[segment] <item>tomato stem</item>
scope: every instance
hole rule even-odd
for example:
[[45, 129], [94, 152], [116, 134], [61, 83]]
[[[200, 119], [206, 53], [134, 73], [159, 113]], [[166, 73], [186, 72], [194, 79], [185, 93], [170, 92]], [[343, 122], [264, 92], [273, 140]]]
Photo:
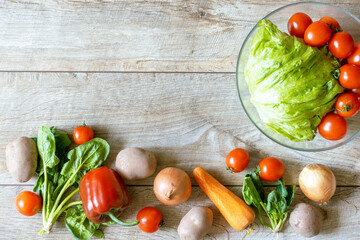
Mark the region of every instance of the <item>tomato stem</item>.
[[332, 74], [334, 78], [338, 80], [340, 76], [340, 69], [337, 69], [333, 71]]
[[159, 224], [159, 227], [163, 227], [165, 224], [165, 222], [162, 218]]
[[234, 173], [234, 169], [230, 167], [227, 167], [226, 170], [227, 170], [231, 173]]
[[343, 109], [340, 109], [338, 108], [336, 109], [342, 112], [345, 112], [343, 111], [348, 112], [353, 108], [353, 104], [350, 105], [345, 105], [344, 104]]
[[85, 122], [85, 119], [82, 124], [82, 128], [83, 127], [87, 126]]

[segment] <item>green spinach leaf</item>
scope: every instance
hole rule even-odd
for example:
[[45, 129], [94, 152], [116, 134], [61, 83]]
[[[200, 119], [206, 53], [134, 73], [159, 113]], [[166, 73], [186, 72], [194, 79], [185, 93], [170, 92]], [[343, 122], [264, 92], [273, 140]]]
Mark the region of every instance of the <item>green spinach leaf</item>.
[[94, 234], [93, 236], [97, 237], [98, 238], [105, 238], [104, 233], [99, 229], [97, 229]]
[[251, 174], [247, 174], [244, 179], [243, 184], [242, 192], [243, 196], [245, 202], [249, 205], [253, 204], [256, 208], [261, 207], [261, 204], [262, 200], [258, 191], [254, 184], [253, 179], [251, 176]]
[[[57, 186], [60, 175], [61, 170], [64, 164], [68, 161], [67, 156], [68, 147], [71, 143], [71, 142], [66, 132], [52, 127], [50, 129], [53, 134], [54, 134], [56, 146], [56, 154], [59, 159], [60, 159], [59, 164], [57, 164], [54, 168], [49, 171], [49, 174], [52, 178], [52, 180], [55, 186]], [[57, 196], [53, 195], [53, 199], [57, 198], [55, 197]]]
[[100, 224], [96, 224], [92, 222], [88, 219], [87, 218], [80, 204], [78, 207], [68, 209], [66, 212], [65, 219], [65, 224], [67, 228], [74, 237], [75, 239], [82, 240], [86, 240], [92, 237], [93, 236], [95, 236], [99, 238], [104, 238], [104, 236], [101, 230], [99, 230]]
[[269, 212], [273, 211], [281, 217], [282, 214], [286, 212], [287, 208], [287, 204], [286, 201], [277, 190], [273, 190], [268, 196], [267, 200], [266, 209]]
[[54, 135], [48, 127], [44, 126], [43, 126], [39, 128], [37, 142], [38, 152], [44, 165], [46, 165], [46, 167], [52, 168], [58, 164], [60, 160], [59, 159], [56, 155], [56, 150], [55, 137]]
[[106, 159], [110, 151], [110, 147], [108, 143], [104, 140], [100, 138], [95, 138], [75, 148], [69, 152], [67, 156], [69, 161], [64, 164], [61, 171], [61, 176], [59, 177], [58, 186], [54, 192], [54, 195], [58, 195], [58, 194], [66, 183], [67, 181], [71, 182], [67, 183], [68, 187], [79, 183], [81, 179], [87, 172], [100, 166]]
[[71, 141], [66, 132], [62, 130], [58, 129], [54, 127], [51, 127], [50, 129], [53, 134], [55, 138], [56, 143], [56, 147], [57, 151], [62, 150], [63, 150], [71, 144]]
[[[252, 205], [257, 208], [258, 212], [258, 216], [262, 224], [269, 228], [275, 232], [281, 231], [282, 228], [287, 218], [290, 209], [290, 205], [294, 196], [295, 186], [285, 186], [285, 181], [282, 179], [278, 180], [279, 184], [273, 191], [268, 194], [267, 199], [265, 196], [265, 192], [259, 176], [260, 174], [260, 170], [258, 166], [253, 172], [251, 172], [245, 176], [243, 183], [242, 193], [243, 193], [244, 200], [248, 205]], [[271, 224], [266, 223], [263, 219], [262, 214], [263, 209], [269, 219]]]
[[263, 202], [266, 202], [265, 192], [259, 176], [260, 172], [260, 168], [261, 167], [257, 166], [254, 171], [255, 172], [250, 172], [249, 174], [256, 189], [259, 194], [260, 197]]
[[287, 189], [286, 189], [284, 180], [283, 179], [282, 177], [279, 181], [278, 179], [279, 184], [277, 185], [276, 189], [284, 199], [285, 198], [289, 195], [288, 194]]
[[287, 186], [287, 190], [288, 194], [286, 198], [287, 205], [290, 206], [294, 197], [296, 186], [294, 185], [289, 185], [291, 186]]

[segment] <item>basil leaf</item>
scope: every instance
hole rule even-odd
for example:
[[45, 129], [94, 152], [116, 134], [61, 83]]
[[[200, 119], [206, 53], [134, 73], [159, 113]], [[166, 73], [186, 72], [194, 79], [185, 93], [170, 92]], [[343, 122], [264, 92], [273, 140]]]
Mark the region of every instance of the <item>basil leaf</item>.
[[78, 207], [74, 208], [71, 208], [66, 211], [65, 220], [65, 224], [67, 228], [74, 237], [75, 239], [82, 240], [86, 240], [92, 237], [93, 236], [104, 238], [104, 236], [100, 229], [99, 231], [100, 224], [96, 224], [87, 219], [82, 207]]
[[67, 156], [69, 161], [64, 164], [61, 170], [61, 176], [59, 177], [58, 186], [54, 192], [54, 196], [58, 195], [64, 185], [70, 178], [70, 181], [67, 186], [68, 187], [79, 183], [81, 179], [87, 172], [100, 166], [106, 159], [110, 151], [110, 147], [108, 143], [104, 140], [100, 138], [95, 138], [75, 148], [69, 152]]

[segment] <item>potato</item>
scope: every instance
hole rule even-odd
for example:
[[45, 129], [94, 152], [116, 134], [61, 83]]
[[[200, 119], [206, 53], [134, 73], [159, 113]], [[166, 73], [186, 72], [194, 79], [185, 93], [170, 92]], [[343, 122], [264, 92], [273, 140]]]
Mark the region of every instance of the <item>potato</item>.
[[124, 179], [129, 180], [134, 180], [143, 179], [148, 177], [152, 175], [155, 171], [157, 166], [157, 162], [155, 156], [150, 152], [140, 148], [127, 148], [121, 151], [120, 151], [116, 158], [115, 167], [117, 171]]
[[37, 167], [37, 160], [38, 154], [37, 147], [34, 141], [27, 137], [21, 137], [9, 143], [6, 147], [6, 164], [9, 171], [11, 175], [16, 181], [21, 182], [27, 182], [34, 174]]
[[212, 210], [206, 207], [194, 207], [182, 218], [179, 225], [177, 230], [181, 240], [196, 240], [200, 239], [206, 235], [210, 230], [213, 223], [213, 214]]
[[319, 209], [309, 204], [304, 203], [300, 203], [295, 206], [295, 207], [290, 216], [290, 224], [293, 229], [302, 236], [310, 238], [319, 234], [322, 226], [322, 218], [323, 218], [322, 214]]

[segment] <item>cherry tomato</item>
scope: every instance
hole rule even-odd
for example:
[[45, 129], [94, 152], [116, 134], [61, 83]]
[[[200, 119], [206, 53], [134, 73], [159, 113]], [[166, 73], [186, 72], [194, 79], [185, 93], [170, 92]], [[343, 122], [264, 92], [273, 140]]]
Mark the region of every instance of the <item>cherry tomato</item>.
[[320, 135], [326, 139], [331, 140], [339, 140], [343, 138], [346, 134], [347, 130], [347, 124], [346, 120], [342, 117], [334, 113], [328, 113], [321, 121], [318, 127], [318, 128]]
[[343, 93], [339, 95], [335, 103], [335, 107], [338, 114], [343, 117], [351, 117], [355, 115], [359, 110], [360, 106], [360, 101], [359, 103], [358, 97], [355, 93], [351, 93], [347, 92], [349, 93]]
[[94, 134], [92, 128], [91, 128], [85, 124], [85, 121], [82, 126], [79, 126], [74, 129], [73, 134], [73, 138], [76, 144], [80, 145], [84, 143], [89, 141], [94, 138]]
[[284, 175], [285, 171], [285, 167], [281, 160], [278, 159], [273, 157], [269, 157], [261, 160], [258, 165], [260, 166], [260, 178], [267, 181], [274, 181], [278, 180]]
[[291, 36], [295, 36], [303, 39], [305, 31], [307, 28], [312, 22], [311, 18], [306, 14], [301, 12], [298, 12], [291, 16], [288, 22], [288, 29], [289, 33]]
[[333, 34], [334, 34], [340, 31], [341, 29], [340, 25], [334, 18], [327, 16], [322, 17], [319, 21], [321, 21], [329, 25], [330, 28]]
[[356, 43], [355, 42], [353, 50], [350, 56], [347, 58], [347, 62], [350, 64], [352, 64], [356, 65], [360, 67], [360, 41]]
[[311, 23], [306, 30], [304, 36], [305, 43], [311, 46], [316, 47], [320, 47], [324, 45], [331, 39], [331, 35], [332, 35], [330, 27], [325, 23], [320, 21], [316, 21], [316, 22]]
[[250, 159], [248, 152], [245, 150], [240, 148], [236, 148], [229, 153], [226, 158], [226, 164], [228, 167], [227, 169], [231, 171], [232, 172], [237, 173], [242, 171], [248, 166], [249, 162], [249, 157]]
[[360, 67], [355, 66], [357, 65], [349, 64], [345, 64], [340, 68], [340, 72], [339, 81], [341, 85], [345, 88], [350, 89], [360, 88]]
[[40, 196], [33, 192], [29, 191], [22, 191], [16, 198], [15, 202], [17, 211], [22, 214], [26, 216], [32, 216], [36, 214], [41, 208], [42, 204], [42, 200]]
[[328, 47], [333, 56], [337, 58], [344, 59], [350, 56], [353, 50], [354, 45], [354, 41], [352, 37], [349, 33], [345, 32], [339, 32], [334, 34], [329, 43]]
[[148, 233], [152, 233], [157, 231], [164, 223], [162, 217], [162, 215], [160, 211], [154, 207], [145, 207], [139, 211], [136, 218], [139, 223], [138, 225], [141, 230]]

